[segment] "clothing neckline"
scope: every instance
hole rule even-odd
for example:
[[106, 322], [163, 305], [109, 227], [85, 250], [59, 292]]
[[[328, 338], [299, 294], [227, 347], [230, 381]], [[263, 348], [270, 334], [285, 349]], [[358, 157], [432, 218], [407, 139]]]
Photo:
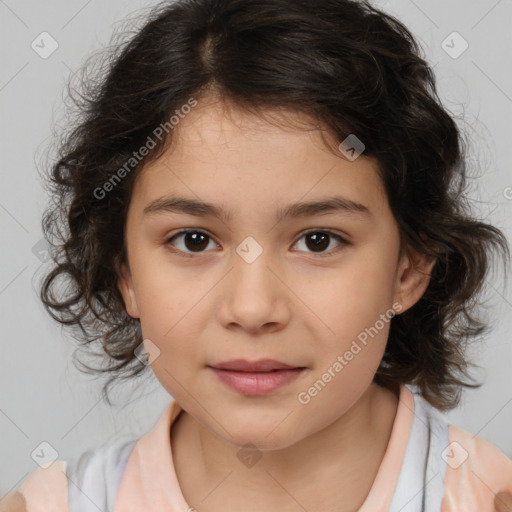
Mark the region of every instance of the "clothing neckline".
[[390, 436], [386, 450], [370, 490], [365, 500], [357, 512], [388, 512], [396, 489], [406, 450], [411, 433], [415, 406], [413, 393], [405, 386], [401, 385], [399, 389], [398, 405]]
[[[185, 499], [176, 472], [172, 455], [171, 442], [171, 427], [183, 410], [173, 397], [153, 428], [141, 437], [136, 443], [129, 458], [120, 486], [114, 512], [135, 509], [134, 505], [145, 506], [156, 512], [167, 512], [171, 510], [191, 510]], [[385, 453], [369, 492], [358, 512], [388, 512], [397, 484], [411, 431], [414, 413], [414, 395], [402, 384], [399, 389], [398, 405], [391, 433]]]

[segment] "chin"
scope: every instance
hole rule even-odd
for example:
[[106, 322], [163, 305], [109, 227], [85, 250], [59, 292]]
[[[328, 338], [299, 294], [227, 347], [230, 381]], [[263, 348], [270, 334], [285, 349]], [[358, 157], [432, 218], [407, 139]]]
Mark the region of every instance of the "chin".
[[276, 429], [275, 423], [272, 427], [265, 424], [258, 427], [254, 422], [250, 428], [238, 428], [236, 432], [230, 430], [231, 436], [224, 434], [222, 437], [223, 441], [227, 442], [232, 446], [240, 450], [270, 451], [284, 449], [296, 443], [300, 438], [294, 439], [286, 429]]

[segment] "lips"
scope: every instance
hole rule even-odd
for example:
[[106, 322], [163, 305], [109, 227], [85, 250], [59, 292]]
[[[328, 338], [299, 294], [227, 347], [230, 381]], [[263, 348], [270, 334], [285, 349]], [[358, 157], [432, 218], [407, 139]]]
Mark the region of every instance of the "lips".
[[240, 394], [247, 396], [256, 396], [269, 394], [290, 383], [300, 376], [306, 368], [294, 366], [275, 360], [267, 359], [251, 362], [241, 359], [219, 363], [209, 367], [217, 376], [223, 384]]
[[243, 372], [266, 372], [291, 369], [304, 368], [302, 367], [294, 366], [278, 361], [270, 359], [263, 359], [252, 362], [242, 359], [238, 359], [215, 364], [210, 366], [217, 369], [224, 370], [229, 370]]

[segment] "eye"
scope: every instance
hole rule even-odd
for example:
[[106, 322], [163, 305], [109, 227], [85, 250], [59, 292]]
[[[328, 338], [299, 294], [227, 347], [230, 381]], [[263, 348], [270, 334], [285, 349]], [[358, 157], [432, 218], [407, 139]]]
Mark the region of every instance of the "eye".
[[[176, 252], [180, 252], [190, 256], [195, 253], [199, 254], [205, 251], [208, 247], [210, 242], [217, 245], [209, 235], [202, 231], [194, 229], [182, 230], [165, 241], [165, 245], [170, 245], [177, 248]], [[333, 239], [337, 241], [339, 245], [348, 245], [348, 242], [342, 237], [334, 232], [321, 230], [314, 230], [303, 234], [302, 236], [294, 245], [298, 244], [304, 237], [306, 248], [310, 249], [312, 253], [316, 253], [320, 256], [328, 256], [334, 252], [337, 252], [338, 249], [326, 251], [332, 244]], [[181, 239], [181, 244], [174, 242]]]
[[214, 243], [209, 235], [201, 231], [193, 229], [188, 230], [183, 230], [166, 240], [165, 245], [174, 245], [174, 240], [182, 238], [181, 247], [178, 247], [178, 252], [182, 252], [188, 255], [195, 253], [202, 253], [207, 246], [209, 240]]
[[[328, 256], [338, 251], [340, 245], [348, 245], [348, 243], [342, 236], [330, 231], [314, 230], [303, 234], [303, 236], [295, 243], [298, 244], [305, 237], [305, 244], [307, 248], [312, 249], [312, 252], [320, 255], [318, 256]], [[331, 244], [333, 238], [339, 242], [338, 249], [327, 251], [326, 250]]]

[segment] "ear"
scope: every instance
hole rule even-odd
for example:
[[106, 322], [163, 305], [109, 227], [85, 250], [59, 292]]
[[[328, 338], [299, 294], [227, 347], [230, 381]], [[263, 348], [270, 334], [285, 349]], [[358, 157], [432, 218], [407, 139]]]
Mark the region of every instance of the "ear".
[[131, 273], [127, 265], [124, 264], [120, 266], [120, 270], [118, 276], [118, 288], [123, 298], [126, 310], [129, 316], [133, 318], [140, 318], [140, 315], [136, 299]]
[[432, 270], [436, 261], [435, 257], [429, 256], [410, 248], [405, 250], [400, 259], [396, 275], [395, 290], [395, 296], [394, 300], [400, 303], [402, 307], [400, 313], [404, 312], [413, 306], [422, 296], [426, 290], [429, 284]]

